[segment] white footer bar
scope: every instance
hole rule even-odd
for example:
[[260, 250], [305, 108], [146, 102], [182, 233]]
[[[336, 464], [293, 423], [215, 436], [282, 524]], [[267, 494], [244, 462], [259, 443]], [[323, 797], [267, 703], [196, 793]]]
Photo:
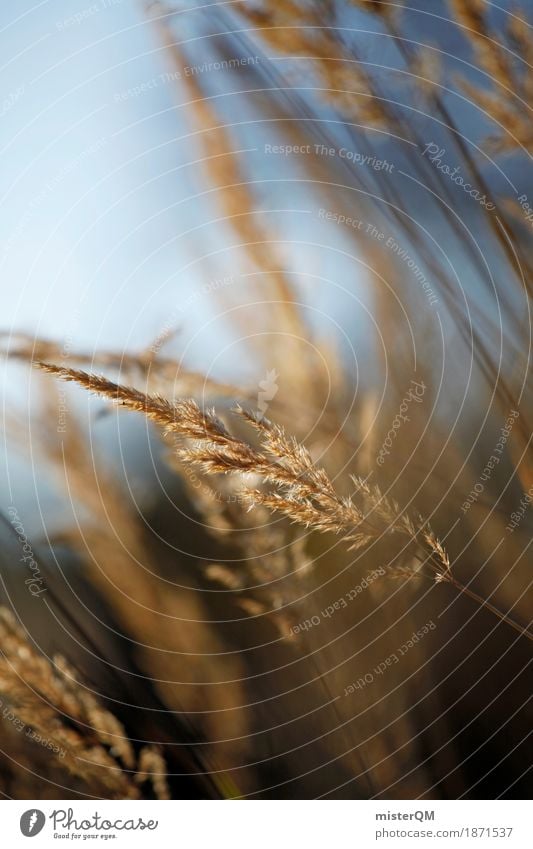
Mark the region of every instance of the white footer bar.
[[2, 826], [0, 845], [7, 847], [31, 846], [36, 848], [69, 844], [126, 847], [148, 846], [217, 849], [332, 849], [379, 847], [407, 847], [413, 849], [453, 846], [529, 849], [533, 844], [528, 802], [518, 801], [389, 801], [167, 801], [3, 801], [0, 813]]

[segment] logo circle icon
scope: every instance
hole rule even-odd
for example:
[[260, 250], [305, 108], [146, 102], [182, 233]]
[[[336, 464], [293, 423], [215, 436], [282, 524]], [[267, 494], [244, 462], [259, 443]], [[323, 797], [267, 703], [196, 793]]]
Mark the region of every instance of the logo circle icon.
[[20, 821], [20, 829], [23, 835], [27, 837], [33, 837], [40, 833], [45, 824], [46, 818], [44, 813], [38, 809], [30, 809], [22, 814]]

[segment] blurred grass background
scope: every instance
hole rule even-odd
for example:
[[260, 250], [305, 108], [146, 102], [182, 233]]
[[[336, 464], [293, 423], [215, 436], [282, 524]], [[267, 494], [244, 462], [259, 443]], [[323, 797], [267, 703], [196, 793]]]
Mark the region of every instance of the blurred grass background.
[[[6, 168], [1, 224], [6, 312], [3, 321], [4, 450], [2, 600], [16, 619], [4, 619], [0, 697], [8, 712], [0, 725], [0, 790], [15, 798], [170, 796], [388, 798], [523, 797], [529, 785], [530, 639], [520, 632], [530, 622], [531, 462], [530, 320], [531, 254], [526, 204], [530, 184], [531, 32], [526, 9], [476, 3], [271, 2], [186, 7], [115, 4], [74, 9], [60, 2], [26, 10], [20, 20], [3, 11], [12, 65], [7, 69]], [[238, 477], [208, 475], [174, 459], [171, 444], [148, 422], [27, 367], [33, 359], [104, 374], [114, 381], [171, 399], [192, 397], [241, 431], [230, 412], [235, 400], [278, 423], [303, 444], [345, 497], [354, 492], [353, 474], [375, 484], [410, 517], [423, 513], [446, 549], [455, 579], [516, 623], [516, 629], [449, 583], [425, 578], [417, 548], [388, 533], [354, 552], [336, 535], [318, 535], [260, 507], [248, 512]], [[25, 733], [36, 725], [67, 755], [61, 757]], [[58, 653], [72, 665], [66, 677]], [[427, 629], [403, 654], [407, 640]]]

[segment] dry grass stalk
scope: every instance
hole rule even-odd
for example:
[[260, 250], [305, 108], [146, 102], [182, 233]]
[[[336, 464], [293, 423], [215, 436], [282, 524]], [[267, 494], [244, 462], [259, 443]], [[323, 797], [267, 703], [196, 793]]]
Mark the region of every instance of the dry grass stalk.
[[[59, 440], [54, 427], [47, 429], [46, 424], [54, 423], [53, 402], [48, 394], [42, 417], [43, 423], [38, 442], [54, 472], [65, 487], [73, 504], [84, 506], [86, 515], [67, 526], [59, 538], [81, 557], [86, 575], [113, 611], [125, 634], [134, 640], [136, 660], [150, 679], [159, 698], [168, 709], [177, 713], [176, 722], [203, 698], [205, 706], [215, 708], [222, 700], [228, 711], [206, 710], [205, 717], [196, 718], [192, 726], [185, 717], [179, 731], [181, 740], [194, 740], [198, 736], [215, 741], [229, 737], [239, 727], [245, 742], [245, 715], [238, 707], [244, 702], [240, 683], [240, 662], [234, 655], [220, 658], [213, 664], [210, 656], [221, 649], [218, 635], [208, 622], [198, 594], [191, 592], [183, 593], [180, 584], [165, 578], [159, 561], [146, 541], [146, 531], [113, 474], [98, 463], [78, 422], [70, 415]], [[212, 753], [204, 746], [201, 751], [180, 749], [181, 769], [199, 769], [204, 773], [223, 765], [225, 746], [219, 744]], [[158, 733], [148, 727], [144, 733], [149, 735]], [[231, 682], [223, 685], [218, 683], [220, 677]], [[183, 618], [187, 621], [187, 627], [178, 627]], [[195, 651], [201, 651], [201, 657], [194, 656]]]
[[447, 582], [466, 594], [530, 639], [533, 635], [456, 579], [452, 573], [448, 554], [425, 520], [420, 515], [413, 519], [401, 510], [397, 502], [384, 496], [378, 486], [370, 487], [362, 478], [352, 477], [355, 492], [353, 497], [340, 498], [325, 470], [315, 466], [307, 450], [281, 428], [238, 407], [234, 411], [258, 432], [262, 447], [256, 448], [231, 433], [213, 411], [202, 411], [193, 400], [170, 401], [158, 396], [149, 396], [133, 388], [121, 386], [98, 376], [45, 363], [36, 363], [38, 367], [67, 381], [75, 381], [86, 389], [134, 410], [142, 412], [164, 429], [165, 434], [185, 439], [188, 444], [175, 446], [179, 459], [199, 466], [204, 472], [243, 475], [255, 474], [273, 487], [267, 490], [244, 488], [250, 507], [261, 504], [299, 524], [318, 532], [336, 534], [353, 549], [360, 549], [385, 536], [398, 535], [406, 538], [415, 555], [436, 582]]
[[74, 672], [62, 657], [55, 657], [53, 663], [35, 651], [9, 611], [0, 607], [0, 690], [3, 699], [26, 727], [34, 730], [60, 750], [62, 766], [73, 775], [81, 778], [93, 794], [113, 798], [138, 798], [139, 792], [133, 780], [135, 761], [133, 749], [123, 726], [93, 695], [76, 680]]
[[368, 12], [380, 16], [387, 17], [393, 14], [397, 11], [398, 3], [391, 3], [381, 0], [351, 0], [352, 4], [359, 7], [366, 12]]
[[[133, 410], [141, 412], [164, 429], [165, 434], [186, 438], [195, 444], [177, 448], [178, 459], [193, 463], [209, 474], [216, 473], [255, 474], [279, 489], [267, 493], [257, 490], [244, 489], [251, 505], [263, 504], [296, 522], [320, 532], [333, 532], [341, 535], [351, 548], [358, 548], [385, 533], [400, 533], [414, 538], [427, 525], [419, 520], [414, 522], [402, 513], [396, 503], [385, 498], [377, 487], [369, 487], [362, 479], [353, 478], [357, 493], [363, 505], [358, 505], [350, 498], [339, 498], [325, 470], [315, 466], [307, 450], [293, 438], [287, 437], [283, 429], [238, 407], [235, 411], [260, 434], [263, 450], [258, 450], [231, 433], [213, 411], [201, 411], [194, 400], [170, 401], [160, 396], [151, 396], [130, 387], [125, 387], [98, 376], [86, 372], [38, 362], [40, 368], [67, 381], [75, 381], [85, 388]], [[437, 556], [441, 573], [449, 567], [447, 558], [429, 531], [424, 531], [423, 540]]]
[[0, 352], [11, 359], [26, 362], [34, 360], [43, 360], [68, 363], [72, 365], [113, 370], [123, 379], [144, 380], [147, 392], [164, 391], [199, 397], [214, 396], [235, 398], [237, 394], [242, 393], [242, 388], [207, 377], [203, 374], [186, 368], [183, 363], [172, 357], [161, 355], [160, 350], [163, 342], [160, 338], [151, 346], [138, 352], [121, 352], [110, 350], [89, 351], [70, 349], [66, 353], [63, 345], [53, 340], [22, 333], [12, 334], [5, 331], [0, 333]]
[[487, 18], [489, 4], [483, 0], [450, 0], [451, 8], [457, 21], [463, 28], [480, 68], [488, 79], [490, 88], [479, 86], [461, 77], [460, 84], [465, 93], [499, 126], [497, 133], [485, 141], [492, 152], [507, 153], [515, 151], [520, 147], [530, 152], [533, 144], [531, 109], [533, 105], [533, 85], [531, 81], [531, 61], [533, 57], [530, 29], [524, 19], [514, 14], [508, 15], [509, 22], [503, 30], [496, 32], [491, 30]]
[[[282, 307], [276, 312], [279, 325], [286, 328], [287, 332], [298, 334], [302, 329], [298, 311], [295, 305], [293, 288], [283, 271], [275, 248], [266, 236], [262, 222], [257, 220], [256, 200], [233, 152], [233, 146], [229, 132], [219, 117], [210, 100], [204, 97], [199, 79], [192, 75], [186, 75], [181, 78], [191, 102], [191, 110], [201, 133], [201, 140], [206, 152], [204, 163], [211, 185], [217, 189], [217, 196], [226, 217], [239, 236], [251, 260], [256, 267], [272, 269], [269, 275], [270, 293], [278, 297]], [[176, 68], [180, 69], [187, 63], [178, 46], [171, 41], [170, 35], [164, 27], [163, 38], [169, 49], [169, 53]]]
[[[316, 332], [305, 319], [291, 275], [285, 271], [286, 261], [278, 249], [276, 233], [265, 229], [265, 216], [257, 214], [262, 205], [253, 183], [247, 179], [242, 157], [236, 156], [231, 132], [224, 123], [224, 115], [217, 112], [215, 101], [200, 75], [181, 75], [180, 84], [185, 87], [192, 124], [196, 124], [201, 132], [199, 137], [205, 153], [203, 162], [209, 185], [217, 190], [216, 196], [225, 216], [225, 221], [238, 237], [240, 251], [261, 274], [253, 277], [254, 300], [263, 302], [260, 309], [231, 310], [232, 296], [237, 287], [224, 287], [214, 293], [232, 322], [241, 326], [251, 346], [261, 354], [266, 368], [284, 374], [287, 362], [291, 362], [290, 397], [285, 398], [282, 384], [276, 397], [277, 416], [282, 415], [284, 404], [291, 409], [298, 395], [302, 425], [314, 430], [315, 438], [331, 445], [331, 434], [335, 433], [335, 445], [328, 458], [332, 463], [334, 451], [339, 455], [346, 441], [341, 422], [342, 418], [326, 401], [332, 390], [330, 383], [342, 371], [342, 385], [335, 385], [338, 399], [347, 387], [337, 354], [325, 340], [317, 338]], [[294, 143], [308, 144], [310, 127], [319, 131], [315, 139], [336, 148], [337, 142], [329, 136], [324, 126], [305, 123], [299, 126], [283, 99], [272, 105], [261, 96], [259, 105], [263, 114], [271, 108], [276, 128]], [[338, 157], [325, 159], [314, 152], [315, 148], [309, 144], [310, 155], [306, 157], [306, 171], [311, 172], [323, 195], [338, 206], [339, 198], [334, 189], [338, 182], [346, 179], [345, 161]], [[331, 80], [337, 97], [352, 98], [353, 82], [348, 73], [357, 73], [358, 64], [349, 57], [340, 64], [338, 60], [340, 45], [328, 34], [332, 60], [324, 63], [330, 77], [341, 75], [342, 79]], [[171, 59], [178, 72], [188, 63], [182, 49], [165, 25], [161, 31]], [[291, 19], [308, 13], [295, 2], [286, 7], [276, 6], [276, 12]], [[258, 51], [257, 44], [240, 32], [240, 39], [251, 56]], [[251, 80], [252, 88], [259, 90], [265, 82], [260, 70], [251, 65], [258, 77]], [[284, 40], [288, 31], [301, 41], [303, 30], [284, 30], [279, 49], [288, 50]], [[276, 346], [270, 345], [270, 335], [264, 333], [265, 322], [276, 329]], [[267, 41], [279, 31], [269, 28], [260, 31]], [[255, 11], [243, 8], [238, 11], [255, 20]], [[319, 34], [316, 28], [308, 39], [324, 38], [325, 29]], [[367, 78], [360, 84], [365, 95], [371, 90]], [[373, 187], [362, 174], [361, 179], [369, 192]], [[303, 101], [297, 104], [297, 112], [307, 112]], [[286, 80], [281, 76], [279, 83], [282, 92], [286, 87]], [[268, 73], [276, 76], [277, 68], [274, 64]], [[364, 101], [368, 108], [373, 99], [365, 96]], [[234, 397], [247, 397], [241, 392], [235, 392]], [[318, 22], [317, 11], [311, 21]], [[336, 180], [334, 172], [338, 167], [339, 173]], [[306, 346], [302, 356], [302, 343]]]
[[[256, 27], [262, 39], [278, 52], [288, 57], [301, 56], [307, 60], [306, 74], [308, 79], [309, 63], [319, 79], [318, 89], [323, 88], [324, 98], [335, 105], [345, 115], [352, 115], [355, 111], [356, 119], [369, 129], [376, 127], [390, 127], [395, 124], [394, 117], [384, 98], [380, 96], [376, 86], [367, 73], [363, 65], [356, 61], [328, 25], [329, 21], [327, 4], [311, 4], [292, 1], [290, 2], [269, 3], [259, 10], [244, 4], [238, 11], [250, 23]], [[372, 11], [383, 12], [385, 8], [378, 1], [372, 4]]]

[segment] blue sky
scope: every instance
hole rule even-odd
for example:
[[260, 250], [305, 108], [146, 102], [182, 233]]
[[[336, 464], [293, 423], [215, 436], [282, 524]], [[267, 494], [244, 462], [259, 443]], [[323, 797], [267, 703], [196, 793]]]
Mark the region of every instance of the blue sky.
[[[140, 3], [123, 0], [22, 2], [0, 7], [1, 91], [0, 257], [2, 296], [2, 330], [25, 331], [91, 350], [104, 347], [135, 350], [149, 344], [169, 324], [185, 324], [193, 342], [187, 353], [192, 366], [215, 367], [221, 376], [248, 365], [244, 343], [235, 346], [223, 319], [211, 323], [213, 305], [203, 288], [212, 281], [240, 273], [241, 266], [217, 218], [224, 214], [211, 195], [200, 196], [203, 148], [186, 119], [185, 93], [168, 78], [171, 68], [154, 22], [145, 17]], [[233, 128], [234, 145], [250, 149], [245, 177], [257, 180], [257, 208], [270, 211], [270, 222], [285, 242], [282, 252], [315, 312], [325, 314], [326, 336], [345, 329], [360, 347], [365, 328], [373, 329], [356, 298], [364, 298], [364, 269], [353, 254], [354, 244], [338, 225], [324, 226], [308, 187], [293, 180], [298, 174], [298, 160], [264, 156], [264, 143], [278, 141], [275, 124], [256, 122], [261, 102], [227, 93], [240, 86], [241, 78], [206, 74], [201, 80], [215, 97], [223, 120], [241, 125]], [[405, 178], [392, 174], [410, 212], [431, 231], [455, 266], [469, 297], [491, 310], [485, 290], [479, 287], [462, 243], [447, 230], [426, 192], [411, 185], [405, 192]], [[457, 31], [426, 14], [442, 2], [419, 3], [425, 14], [406, 17], [407, 27], [418, 40], [439, 43], [452, 53], [462, 51]], [[204, 62], [214, 56], [210, 38], [195, 40], [205, 23], [197, 9], [179, 14], [175, 31], [186, 44], [191, 61]], [[486, 132], [477, 112], [452, 96], [450, 102], [466, 136], [477, 139]], [[394, 64], [398, 57], [384, 38], [363, 38], [366, 60]], [[370, 146], [379, 155], [400, 163], [399, 145], [371, 137]], [[456, 206], [475, 233], [479, 210], [458, 192]], [[529, 191], [521, 165], [508, 160], [503, 164], [513, 178], [518, 174], [522, 191]], [[503, 277], [487, 240], [480, 238], [495, 280]], [[245, 278], [234, 287], [235, 299], [245, 301], [250, 284]], [[350, 9], [361, 27], [376, 30], [378, 24]], [[267, 55], [268, 69], [286, 67], [285, 60]], [[359, 215], [360, 197], [352, 192], [346, 200]], [[335, 122], [340, 144], [348, 143], [345, 127]], [[432, 119], [427, 118], [428, 140], [436, 138]], [[392, 86], [399, 86], [399, 75], [392, 74]]]
[[155, 336], [169, 313], [201, 276], [192, 268], [180, 274], [180, 267], [190, 262], [194, 238], [175, 240], [186, 224], [201, 224], [198, 207], [186, 201], [191, 188], [188, 171], [196, 153], [180, 136], [175, 88], [162, 77], [168, 69], [154, 26], [142, 15], [138, 3], [101, 1], [94, 4], [55, 2], [17, 4], [18, 18], [12, 18], [13, 7], [3, 6], [0, 21], [3, 63], [2, 114], [2, 159], [0, 232], [3, 297], [3, 327], [26, 330], [63, 339], [74, 337], [79, 344], [135, 347]]

